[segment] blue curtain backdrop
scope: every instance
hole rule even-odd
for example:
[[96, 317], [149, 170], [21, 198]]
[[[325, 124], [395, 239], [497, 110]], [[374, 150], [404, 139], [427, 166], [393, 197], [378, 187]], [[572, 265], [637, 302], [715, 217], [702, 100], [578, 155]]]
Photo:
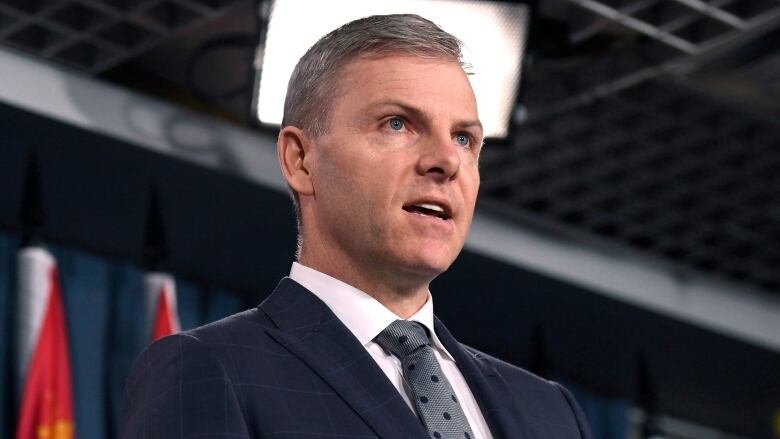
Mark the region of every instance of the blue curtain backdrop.
[[610, 398], [606, 398], [595, 395], [576, 385], [565, 380], [558, 380], [570, 391], [581, 406], [590, 424], [592, 433], [594, 439], [621, 439], [629, 437], [629, 432], [630, 428], [628, 420], [628, 410], [631, 406], [625, 399]]
[[[147, 330], [144, 326], [142, 270], [135, 265], [108, 260], [76, 249], [49, 246], [58, 262], [69, 335], [77, 439], [98, 439], [118, 437], [116, 429], [124, 380], [134, 360], [146, 345]], [[0, 419], [0, 437], [12, 438], [20, 390], [15, 364], [15, 294], [16, 255], [19, 243], [15, 235], [0, 231], [0, 307], [2, 318], [0, 329]], [[178, 307], [182, 329], [189, 329], [239, 311], [244, 307], [242, 296], [226, 291], [205, 288], [181, 278], [177, 278]], [[622, 439], [628, 436], [627, 411], [628, 405], [625, 401], [601, 398], [570, 383], [565, 383], [581, 404], [590, 422], [595, 439]]]

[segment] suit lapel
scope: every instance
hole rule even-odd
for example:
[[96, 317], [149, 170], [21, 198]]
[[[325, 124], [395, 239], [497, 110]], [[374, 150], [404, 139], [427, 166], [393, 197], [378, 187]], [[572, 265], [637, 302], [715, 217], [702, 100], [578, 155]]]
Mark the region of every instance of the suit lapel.
[[507, 438], [530, 439], [529, 435], [523, 431], [523, 413], [518, 410], [513, 397], [508, 390], [509, 386], [494, 367], [485, 357], [464, 348], [449, 332], [439, 319], [435, 318], [435, 331], [440, 341], [455, 360], [479, 406], [494, 438]]
[[270, 335], [308, 365], [340, 395], [379, 436], [385, 438], [408, 437], [427, 437], [422, 425], [370, 355], [354, 336], [316, 296], [297, 283], [288, 278], [284, 278], [273, 293], [260, 305], [260, 309], [266, 313], [280, 329], [267, 329]]

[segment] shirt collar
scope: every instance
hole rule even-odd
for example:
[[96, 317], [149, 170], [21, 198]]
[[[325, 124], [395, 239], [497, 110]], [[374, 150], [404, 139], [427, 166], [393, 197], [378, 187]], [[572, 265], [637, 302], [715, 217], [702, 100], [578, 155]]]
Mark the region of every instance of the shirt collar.
[[[375, 299], [366, 293], [339, 280], [316, 270], [305, 266], [297, 262], [293, 262], [289, 277], [309, 290], [325, 303], [336, 316], [355, 336], [364, 347], [371, 343], [378, 334], [399, 317]], [[412, 316], [408, 320], [415, 321], [426, 327], [430, 334], [432, 345], [454, 362], [453, 358], [441, 343], [434, 329], [433, 299], [429, 291], [426, 303]]]

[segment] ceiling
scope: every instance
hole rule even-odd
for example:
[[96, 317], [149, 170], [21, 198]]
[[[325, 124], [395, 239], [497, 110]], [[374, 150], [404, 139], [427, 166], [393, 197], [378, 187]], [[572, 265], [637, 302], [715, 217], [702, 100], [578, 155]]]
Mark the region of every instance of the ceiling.
[[0, 4], [0, 42], [59, 63], [93, 74], [102, 72], [154, 47], [174, 34], [182, 36], [185, 28], [205, 23], [221, 13], [233, 1], [207, 0], [195, 0], [179, 1], [175, 0], [147, 1], [121, 0], [3, 0]]

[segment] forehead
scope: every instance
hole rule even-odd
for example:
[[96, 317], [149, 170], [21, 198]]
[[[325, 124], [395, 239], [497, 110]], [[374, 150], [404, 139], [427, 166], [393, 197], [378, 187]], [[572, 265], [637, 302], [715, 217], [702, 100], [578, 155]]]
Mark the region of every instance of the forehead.
[[425, 110], [437, 109], [441, 111], [446, 109], [463, 117], [476, 117], [476, 99], [467, 75], [458, 61], [450, 58], [428, 58], [410, 55], [390, 55], [386, 56], [365, 56], [352, 61], [341, 68], [333, 102], [335, 111], [337, 106], [365, 106], [389, 98], [400, 98]]

